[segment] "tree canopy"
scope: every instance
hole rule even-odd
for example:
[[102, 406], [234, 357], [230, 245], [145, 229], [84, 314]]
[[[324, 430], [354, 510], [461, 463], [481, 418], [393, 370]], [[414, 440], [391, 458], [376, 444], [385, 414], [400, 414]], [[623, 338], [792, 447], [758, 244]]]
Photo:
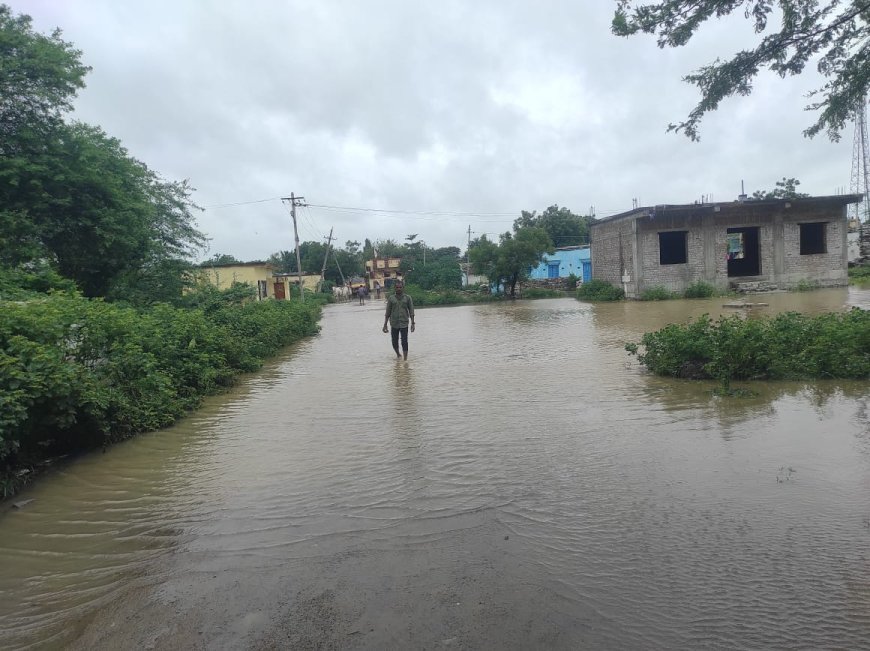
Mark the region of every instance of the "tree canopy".
[[33, 31], [31, 18], [26, 15], [14, 16], [9, 6], [0, 4], [0, 117], [0, 154], [7, 156], [19, 151], [25, 143], [32, 145], [52, 127], [60, 123], [64, 114], [71, 109], [71, 102], [79, 89], [84, 87], [84, 77], [90, 69], [80, 62], [81, 52], [61, 39], [61, 30], [56, 30], [48, 37]]
[[803, 193], [797, 191], [797, 186], [800, 185], [800, 181], [794, 178], [788, 178], [784, 177], [781, 181], [776, 181], [776, 186], [773, 190], [765, 191], [755, 191], [752, 196], [752, 199], [757, 200], [782, 199], [791, 199], [811, 196], [809, 194]]
[[544, 229], [556, 247], [574, 246], [589, 243], [589, 224], [595, 221], [593, 217], [576, 215], [567, 208], [556, 205], [551, 205], [539, 216], [536, 211], [529, 212], [524, 210], [519, 218], [514, 221], [514, 229], [530, 227], [536, 227]]
[[195, 227], [188, 183], [166, 181], [128, 153], [121, 143], [97, 127], [64, 120], [77, 89], [84, 87], [83, 77], [89, 69], [80, 62], [81, 53], [60, 38], [59, 30], [48, 37], [33, 32], [29, 16], [13, 16], [9, 7], [0, 4], [0, 265], [11, 266], [48, 264], [75, 283], [88, 296], [130, 298], [128, 291], [148, 285], [155, 293], [150, 300], [167, 300], [180, 293], [179, 269], [189, 267], [193, 251], [205, 243], [205, 238]]
[[554, 247], [551, 239], [543, 228], [530, 226], [521, 226], [512, 233], [508, 232], [502, 234], [498, 245], [483, 236], [475, 240], [469, 249], [469, 259], [477, 273], [485, 274], [493, 285], [504, 284], [509, 290], [511, 297], [515, 296], [517, 283], [528, 277], [528, 269], [540, 263], [545, 253], [554, 253]]
[[[629, 0], [617, 0], [618, 7], [613, 18], [612, 32], [623, 37], [639, 33], [656, 34], [660, 48], [684, 46], [705, 21], [713, 17], [722, 18], [741, 8], [760, 39], [756, 47], [738, 52], [726, 61], [714, 60], [683, 79], [699, 88], [701, 98], [686, 120], [669, 126], [668, 131], [683, 132], [693, 140], [699, 140], [699, 124], [706, 113], [716, 110], [723, 99], [733, 95], [750, 95], [754, 78], [765, 68], [783, 77], [801, 74], [811, 59], [817, 59], [816, 68], [827, 81], [809, 95], [812, 100], [806, 108], [818, 112], [818, 120], [802, 132], [809, 138], [824, 130], [830, 139], [836, 141], [858, 106], [865, 102], [870, 82], [870, 4], [867, 0], [669, 0], [653, 3]], [[779, 21], [779, 29], [769, 26], [775, 19]]]

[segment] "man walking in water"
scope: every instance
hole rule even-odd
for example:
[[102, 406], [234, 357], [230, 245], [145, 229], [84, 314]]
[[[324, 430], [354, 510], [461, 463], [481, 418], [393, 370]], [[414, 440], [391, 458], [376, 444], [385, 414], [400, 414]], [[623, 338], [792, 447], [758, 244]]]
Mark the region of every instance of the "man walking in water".
[[[412, 333], [415, 329], [413, 301], [409, 295], [404, 294], [403, 282], [397, 282], [394, 286], [395, 292], [388, 297], [383, 328], [384, 333], [388, 332], [387, 324], [390, 324], [393, 349], [397, 356], [407, 360], [408, 352], [408, 338], [409, 324]], [[399, 349], [399, 339], [401, 335], [402, 354]]]

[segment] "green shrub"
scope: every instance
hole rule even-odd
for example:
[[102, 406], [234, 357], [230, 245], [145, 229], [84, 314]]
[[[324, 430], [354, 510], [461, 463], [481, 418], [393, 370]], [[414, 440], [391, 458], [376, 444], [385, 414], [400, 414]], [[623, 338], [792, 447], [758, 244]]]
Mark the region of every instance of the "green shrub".
[[572, 290], [576, 290], [578, 283], [580, 279], [576, 274], [572, 273], [567, 277], [567, 289]]
[[643, 301], [655, 301], [668, 300], [676, 298], [676, 295], [662, 286], [654, 286], [643, 291], [639, 298]]
[[818, 378], [847, 379], [870, 379], [870, 311], [854, 308], [849, 312], [808, 316], [792, 312], [780, 314], [772, 318], [744, 319], [737, 315], [722, 317], [714, 323], [705, 315], [685, 325], [670, 325], [658, 331], [644, 334], [640, 342], [627, 344], [625, 349], [654, 373], [665, 376], [718, 379], [726, 390], [731, 381], [761, 379], [792, 380]]
[[0, 300], [11, 300], [18, 301], [53, 292], [76, 293], [76, 286], [74, 282], [59, 275], [56, 271], [45, 265], [41, 265], [28, 269], [21, 268], [17, 269], [12, 269], [0, 267]]
[[685, 289], [683, 296], [688, 299], [699, 298], [708, 298], [714, 296], [716, 292], [715, 288], [711, 285], [702, 281], [698, 281]]
[[624, 299], [624, 290], [601, 280], [594, 279], [581, 284], [576, 291], [576, 296], [579, 300], [590, 301], [616, 301]]
[[36, 300], [8, 303], [0, 313], [0, 474], [35, 460], [84, 449], [168, 425], [199, 404], [203, 397], [231, 384], [241, 372], [254, 370], [284, 346], [317, 332], [321, 301], [248, 301], [236, 288], [222, 292], [210, 290], [186, 299], [197, 307], [180, 308], [161, 303], [142, 310], [68, 294], [55, 294]]

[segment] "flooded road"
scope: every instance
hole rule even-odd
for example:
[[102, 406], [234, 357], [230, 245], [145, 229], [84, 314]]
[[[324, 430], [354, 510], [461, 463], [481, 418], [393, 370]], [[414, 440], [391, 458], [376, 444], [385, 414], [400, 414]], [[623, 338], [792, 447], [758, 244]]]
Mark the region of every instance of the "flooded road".
[[[622, 348], [648, 331], [695, 316], [730, 312], [723, 299], [592, 305], [563, 299], [418, 310], [408, 363], [395, 361], [379, 303], [328, 306], [320, 333], [176, 426], [77, 460], [18, 496], [29, 504], [0, 514], [0, 648], [296, 649], [301, 648], [398, 649], [525, 649], [870, 648], [870, 388], [864, 383], [767, 383], [754, 398], [714, 398], [711, 384], [651, 377]], [[840, 310], [849, 304], [870, 308], [870, 291], [851, 289], [768, 295], [758, 312]]]

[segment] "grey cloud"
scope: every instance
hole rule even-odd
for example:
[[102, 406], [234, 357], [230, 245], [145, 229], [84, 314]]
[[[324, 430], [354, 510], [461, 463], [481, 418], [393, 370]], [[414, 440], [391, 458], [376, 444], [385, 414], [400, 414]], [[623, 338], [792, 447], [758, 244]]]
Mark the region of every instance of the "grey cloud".
[[[403, 237], [413, 231], [433, 246], [463, 246], [469, 224], [475, 232], [504, 232], [521, 210], [541, 210], [556, 203], [584, 213], [593, 204], [600, 215], [630, 208], [632, 197], [651, 204], [690, 201], [705, 193], [721, 200], [736, 196], [743, 178], [749, 191], [770, 188], [782, 175], [799, 177], [805, 191], [825, 195], [848, 183], [851, 133], [839, 145], [799, 135], [812, 117], [802, 111], [805, 91], [819, 84], [811, 76], [785, 80], [762, 76], [752, 97], [729, 99], [703, 122], [701, 144], [665, 132], [668, 123], [682, 119], [697, 101], [694, 89], [680, 81], [683, 75], [752, 41], [751, 28], [739, 17], [707, 25], [685, 49], [659, 50], [651, 38], [616, 39], [609, 32], [613, 3], [564, 0], [407, 2], [392, 0], [293, 2], [257, 0], [210, 3], [158, 0], [148, 3], [119, 3], [112, 0], [12, 0], [13, 9], [31, 14], [41, 32], [60, 26], [94, 69], [77, 103], [77, 116], [120, 138], [132, 153], [168, 178], [190, 178], [200, 204], [209, 206], [281, 196], [293, 191], [318, 204], [450, 213], [477, 213], [472, 216], [353, 212], [308, 208], [300, 238], [317, 240], [335, 226], [338, 241]], [[205, 210], [199, 225], [213, 237], [212, 250], [255, 259], [292, 246], [288, 214], [279, 201]]]

